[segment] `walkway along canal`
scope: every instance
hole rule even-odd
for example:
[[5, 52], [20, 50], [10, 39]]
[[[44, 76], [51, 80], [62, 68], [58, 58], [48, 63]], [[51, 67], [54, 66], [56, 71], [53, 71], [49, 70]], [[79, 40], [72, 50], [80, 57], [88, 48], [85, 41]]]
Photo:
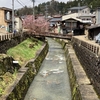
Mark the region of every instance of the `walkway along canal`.
[[40, 69], [38, 73], [34, 79], [26, 95], [24, 100], [71, 100], [71, 93], [69, 79], [66, 63], [64, 50], [63, 50], [61, 45], [55, 41], [49, 38], [47, 38], [49, 45], [49, 51], [45, 59], [42, 64]]

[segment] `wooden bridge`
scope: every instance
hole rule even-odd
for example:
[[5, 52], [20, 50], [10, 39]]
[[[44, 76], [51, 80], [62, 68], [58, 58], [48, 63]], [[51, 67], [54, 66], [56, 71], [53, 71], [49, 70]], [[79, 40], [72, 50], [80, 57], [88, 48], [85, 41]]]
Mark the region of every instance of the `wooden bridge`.
[[[71, 34], [67, 34], [63, 35], [64, 34], [51, 33], [38, 33], [34, 34], [36, 33], [30, 33], [35, 37], [48, 37], [53, 38], [66, 39], [71, 40], [72, 36]], [[3, 41], [17, 36], [19, 36], [23, 33], [19, 33], [13, 34], [14, 33], [10, 33], [6, 34], [0, 34], [0, 41]]]
[[38, 33], [34, 34], [36, 33], [32, 34], [35, 36], [33, 37], [48, 37], [53, 38], [66, 39], [71, 40], [72, 36], [72, 34], [64, 34], [52, 33]]

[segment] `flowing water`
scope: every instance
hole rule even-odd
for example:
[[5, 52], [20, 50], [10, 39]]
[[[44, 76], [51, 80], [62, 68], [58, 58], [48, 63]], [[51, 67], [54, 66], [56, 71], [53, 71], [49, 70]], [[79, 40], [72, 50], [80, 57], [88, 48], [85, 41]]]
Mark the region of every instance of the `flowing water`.
[[49, 51], [45, 59], [42, 64], [38, 73], [34, 79], [26, 95], [24, 100], [71, 100], [71, 93], [69, 79], [67, 69], [66, 63], [64, 50], [63, 50], [61, 45], [52, 39], [48, 38], [47, 38], [49, 45]]

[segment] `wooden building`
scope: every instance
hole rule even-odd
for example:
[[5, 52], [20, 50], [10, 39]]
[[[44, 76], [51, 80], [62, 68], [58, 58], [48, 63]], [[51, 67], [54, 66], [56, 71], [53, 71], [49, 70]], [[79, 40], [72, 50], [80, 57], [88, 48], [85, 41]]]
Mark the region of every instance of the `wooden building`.
[[96, 25], [91, 26], [87, 28], [88, 30], [88, 37], [90, 40], [94, 40], [95, 39], [95, 35], [96, 37], [100, 32], [100, 24], [96, 24]]

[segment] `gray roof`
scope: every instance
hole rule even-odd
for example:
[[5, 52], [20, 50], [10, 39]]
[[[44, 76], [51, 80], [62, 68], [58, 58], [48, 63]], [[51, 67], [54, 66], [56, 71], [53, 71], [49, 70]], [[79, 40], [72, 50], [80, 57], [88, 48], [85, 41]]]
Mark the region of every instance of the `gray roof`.
[[62, 18], [52, 18], [52, 19], [48, 21], [52, 22], [62, 21]]
[[87, 28], [89, 29], [100, 28], [100, 24], [98, 24], [88, 27]]
[[0, 9], [5, 10], [12, 11], [12, 9], [5, 7], [0, 7]]
[[92, 14], [84, 14], [79, 16], [80, 17], [93, 17], [97, 15]]
[[81, 7], [74, 7], [68, 9], [70, 10], [81, 10], [87, 8], [87, 6], [83, 6]]

